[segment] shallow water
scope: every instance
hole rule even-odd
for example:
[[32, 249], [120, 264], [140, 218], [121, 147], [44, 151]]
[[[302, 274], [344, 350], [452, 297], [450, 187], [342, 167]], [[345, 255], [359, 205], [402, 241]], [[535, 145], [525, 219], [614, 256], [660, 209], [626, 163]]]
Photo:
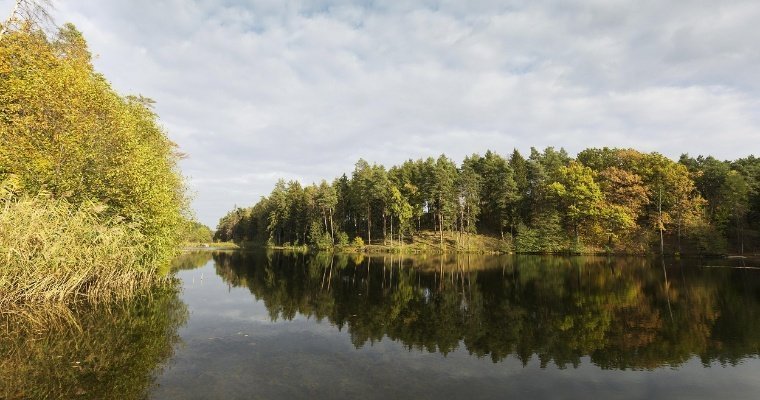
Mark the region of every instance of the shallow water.
[[[44, 378], [44, 374], [31, 383], [20, 378], [15, 395], [29, 394], [34, 385], [71, 389], [76, 398], [110, 398], [120, 384], [134, 388], [125, 398], [183, 399], [404, 398], [571, 398], [756, 399], [760, 389], [760, 270], [728, 267], [754, 267], [739, 261], [656, 260], [625, 258], [486, 256], [307, 256], [282, 253], [207, 252], [186, 254], [177, 264], [182, 291], [157, 306], [145, 306], [93, 320], [87, 329], [106, 332], [92, 340], [117, 343], [110, 353], [98, 346], [98, 353], [83, 365], [91, 372], [82, 376], [75, 365], [73, 376]], [[32, 369], [61, 352], [67, 358], [89, 360], [86, 349], [70, 355], [65, 342], [39, 350], [39, 357], [14, 361]], [[134, 361], [128, 383], [118, 379]], [[129, 342], [136, 346], [132, 351], [121, 350]]]

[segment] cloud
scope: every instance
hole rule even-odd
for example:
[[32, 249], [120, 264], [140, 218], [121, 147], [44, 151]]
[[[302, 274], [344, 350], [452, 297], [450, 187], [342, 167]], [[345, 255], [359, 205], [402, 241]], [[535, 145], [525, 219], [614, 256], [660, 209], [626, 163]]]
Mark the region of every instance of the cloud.
[[[630, 146], [675, 157], [684, 152], [728, 158], [743, 157], [760, 138], [760, 74], [760, 48], [754, 44], [760, 5], [756, 1], [696, 2], [628, 1], [359, 1], [114, 1], [105, 2], [71, 1], [57, 3], [58, 20], [73, 22], [83, 31], [97, 57], [96, 65], [122, 93], [140, 93], [156, 99], [159, 114], [170, 135], [190, 157], [181, 165], [197, 195], [194, 205], [201, 220], [210, 225], [234, 205], [248, 205], [269, 192], [277, 177], [312, 182], [350, 172], [358, 157], [386, 164], [445, 153], [458, 161], [468, 154], [492, 149], [502, 153], [552, 145], [575, 152], [590, 146]], [[0, 0], [0, 9], [10, 9], [10, 0]]]

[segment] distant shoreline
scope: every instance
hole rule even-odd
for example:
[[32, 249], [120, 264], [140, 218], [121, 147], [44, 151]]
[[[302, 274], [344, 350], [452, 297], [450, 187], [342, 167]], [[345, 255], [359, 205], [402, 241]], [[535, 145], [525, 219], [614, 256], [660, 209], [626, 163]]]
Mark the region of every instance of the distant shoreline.
[[[419, 249], [410, 244], [406, 246], [374, 244], [360, 248], [348, 246], [344, 247], [334, 247], [330, 249], [321, 249], [305, 246], [273, 246], [249, 244], [221, 243], [209, 243], [205, 244], [196, 244], [182, 247], [182, 251], [186, 252], [199, 251], [246, 251], [269, 250], [308, 253], [359, 254], [370, 255], [388, 254], [419, 255], [427, 254], [431, 255], [452, 254], [485, 255], [525, 255], [548, 256], [611, 256], [620, 257], [624, 256], [637, 257], [645, 257], [660, 256], [654, 253], [593, 252], [585, 252], [577, 253], [567, 252], [545, 253], [517, 252], [504, 252], [491, 249], [448, 249], [444, 251], [438, 248]], [[694, 258], [760, 261], [760, 254], [696, 254], [686, 253], [684, 254], [665, 254], [665, 258]]]

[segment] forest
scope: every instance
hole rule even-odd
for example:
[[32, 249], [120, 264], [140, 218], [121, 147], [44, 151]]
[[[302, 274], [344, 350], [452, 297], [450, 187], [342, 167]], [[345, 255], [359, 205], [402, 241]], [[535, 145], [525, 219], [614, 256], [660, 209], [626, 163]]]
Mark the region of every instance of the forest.
[[459, 165], [446, 156], [408, 161], [389, 168], [360, 159], [350, 176], [344, 174], [330, 182], [326, 180], [306, 186], [299, 182], [279, 180], [270, 194], [250, 207], [233, 209], [220, 220], [214, 238], [218, 241], [232, 241], [251, 246], [308, 246], [321, 249], [352, 246], [381, 245], [402, 248], [422, 232], [435, 232], [440, 244], [438, 250], [477, 250], [466, 245], [474, 233], [494, 237], [502, 241], [504, 251], [524, 253], [741, 254], [757, 252], [760, 226], [760, 159], [750, 156], [732, 161], [722, 161], [710, 156], [692, 157], [684, 153], [677, 162], [659, 153], [617, 148], [589, 148], [572, 157], [563, 149], [548, 147], [542, 151], [532, 148], [526, 158], [516, 149], [507, 157], [491, 151], [466, 157]]

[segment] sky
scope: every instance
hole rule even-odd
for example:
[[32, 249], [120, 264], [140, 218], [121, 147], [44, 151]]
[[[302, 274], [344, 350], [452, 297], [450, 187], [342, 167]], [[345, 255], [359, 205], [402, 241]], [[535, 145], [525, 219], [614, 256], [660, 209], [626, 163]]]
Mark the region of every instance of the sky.
[[[140, 94], [154, 99], [161, 123], [188, 158], [181, 162], [182, 173], [187, 177], [197, 218], [213, 228], [224, 214], [236, 206], [250, 206], [270, 192], [277, 179], [296, 179], [306, 184], [350, 173], [359, 157], [388, 166], [412, 159], [445, 154], [459, 163], [468, 154], [492, 150], [507, 156], [515, 147], [525, 154], [533, 147], [564, 147], [571, 155], [587, 147], [632, 147], [677, 158], [681, 154], [710, 154], [725, 160], [757, 154], [760, 141], [760, 25], [760, 1], [583, 0], [541, 1], [433, 1], [137, 0], [53, 0], [56, 23], [72, 22], [83, 32], [95, 57], [95, 66], [121, 94]], [[0, 0], [0, 15], [11, 13], [12, 0]]]

